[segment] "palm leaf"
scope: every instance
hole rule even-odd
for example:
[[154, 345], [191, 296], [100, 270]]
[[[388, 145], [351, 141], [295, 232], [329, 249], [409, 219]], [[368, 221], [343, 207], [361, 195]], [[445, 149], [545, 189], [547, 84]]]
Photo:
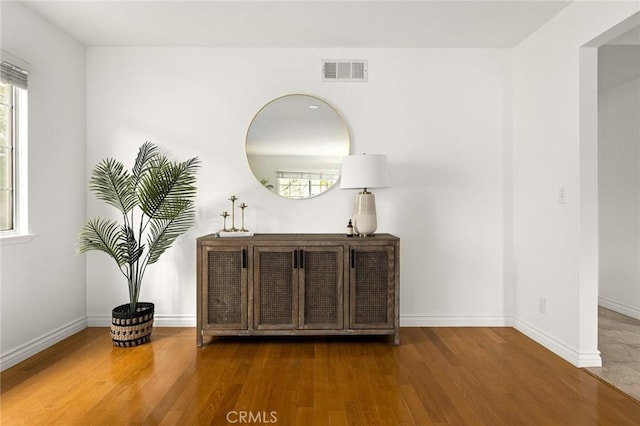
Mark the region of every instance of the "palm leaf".
[[78, 235], [78, 244], [77, 249], [78, 253], [83, 253], [92, 250], [96, 250], [104, 252], [111, 256], [116, 262], [120, 266], [126, 263], [126, 247], [122, 244], [123, 234], [122, 228], [117, 222], [106, 219], [96, 218], [88, 221]]
[[146, 141], [140, 148], [133, 167], [132, 168], [132, 188], [135, 193], [142, 178], [149, 170], [155, 162], [154, 160], [159, 156], [157, 147], [153, 143]]
[[120, 227], [121, 232], [120, 237], [120, 243], [124, 249], [124, 258], [125, 262], [131, 265], [137, 262], [144, 252], [145, 246], [143, 245], [138, 246], [138, 241], [136, 240], [134, 230], [130, 227], [124, 225]]
[[88, 187], [96, 194], [97, 198], [102, 200], [115, 207], [123, 213], [127, 213], [135, 206], [136, 198], [131, 183], [131, 175], [124, 169], [123, 164], [113, 159], [109, 158], [99, 163], [92, 172]]
[[159, 161], [157, 167], [153, 167], [143, 178], [138, 193], [138, 200], [142, 211], [151, 219], [171, 220], [183, 211], [186, 203], [192, 202], [196, 195], [195, 178], [196, 171], [199, 167], [199, 162], [196, 157], [181, 163]]
[[176, 213], [172, 219], [153, 219], [150, 223], [150, 229], [147, 240], [147, 244], [149, 248], [148, 257], [148, 264], [155, 263], [159, 258], [173, 243], [176, 239], [190, 228], [195, 223], [195, 209], [192, 203], [183, 206], [181, 213]]

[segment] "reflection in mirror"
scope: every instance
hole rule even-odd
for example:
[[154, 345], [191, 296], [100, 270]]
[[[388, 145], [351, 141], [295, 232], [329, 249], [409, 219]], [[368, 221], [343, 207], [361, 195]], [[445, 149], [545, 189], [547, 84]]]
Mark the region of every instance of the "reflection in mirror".
[[255, 177], [267, 189], [286, 198], [299, 199], [309, 198], [323, 193], [335, 184], [339, 179], [342, 159], [349, 154], [349, 132], [343, 119], [330, 105], [318, 98], [307, 95], [288, 95], [275, 99], [267, 104], [256, 114], [247, 132], [246, 147], [248, 162]]

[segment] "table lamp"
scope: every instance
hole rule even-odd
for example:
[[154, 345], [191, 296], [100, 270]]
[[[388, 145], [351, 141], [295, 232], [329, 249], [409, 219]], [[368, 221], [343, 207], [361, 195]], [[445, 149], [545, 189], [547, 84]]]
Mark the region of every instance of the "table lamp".
[[342, 189], [361, 189], [362, 191], [357, 194], [354, 201], [354, 207], [352, 219], [355, 233], [360, 236], [369, 236], [373, 235], [377, 227], [377, 222], [375, 202], [375, 197], [368, 189], [373, 188], [388, 187], [387, 157], [385, 155], [375, 154], [349, 155], [343, 159], [340, 185]]

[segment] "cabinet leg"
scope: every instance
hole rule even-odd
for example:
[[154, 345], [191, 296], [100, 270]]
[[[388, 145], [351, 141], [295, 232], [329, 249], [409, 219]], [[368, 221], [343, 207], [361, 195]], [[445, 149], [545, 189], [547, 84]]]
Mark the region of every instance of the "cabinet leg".
[[400, 343], [400, 333], [399, 329], [397, 329], [394, 335], [394, 343], [395, 345], [399, 345]]
[[197, 331], [197, 347], [203, 347], [203, 336], [201, 331]]

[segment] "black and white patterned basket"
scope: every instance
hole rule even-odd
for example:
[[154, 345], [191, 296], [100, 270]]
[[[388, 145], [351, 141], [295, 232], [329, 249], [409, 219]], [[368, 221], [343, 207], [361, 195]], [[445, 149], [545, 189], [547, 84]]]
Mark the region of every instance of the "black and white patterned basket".
[[154, 303], [139, 302], [136, 307], [136, 313], [129, 313], [130, 304], [120, 305], [112, 310], [112, 317], [111, 334], [113, 345], [120, 347], [134, 347], [145, 343], [149, 341], [153, 329], [154, 307]]

